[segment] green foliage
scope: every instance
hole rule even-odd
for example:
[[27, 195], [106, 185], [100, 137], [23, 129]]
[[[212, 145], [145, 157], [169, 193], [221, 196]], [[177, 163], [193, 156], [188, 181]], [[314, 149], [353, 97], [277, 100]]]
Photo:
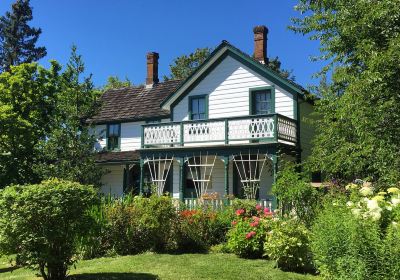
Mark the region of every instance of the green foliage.
[[84, 186], [77, 183], [52, 179], [37, 185], [19, 186], [8, 187], [0, 192], [0, 253], [5, 254], [16, 254], [17, 264], [39, 271], [44, 279], [55, 280], [65, 279], [68, 267], [74, 263], [73, 256], [76, 250], [75, 244], [79, 237], [84, 236], [91, 225], [91, 220], [86, 211], [97, 201], [97, 191], [90, 186]]
[[295, 219], [281, 220], [277, 219], [272, 222], [269, 230], [266, 235], [266, 239], [264, 245], [264, 254], [270, 259], [276, 261], [279, 268], [290, 271], [308, 271], [312, 269], [312, 257], [309, 245], [309, 240], [310, 232], [302, 223]]
[[320, 196], [317, 190], [301, 176], [303, 175], [296, 170], [297, 166], [291, 162], [286, 162], [278, 173], [277, 179], [272, 188], [272, 191], [276, 196], [279, 202], [279, 207], [283, 212], [284, 214], [291, 213], [295, 214], [299, 219], [307, 225], [311, 224], [319, 208], [319, 198]]
[[177, 228], [174, 234], [176, 239], [177, 245], [179, 251], [189, 251], [196, 252], [207, 251], [211, 246], [219, 244], [226, 241], [226, 234], [230, 227], [233, 216], [232, 210], [228, 208], [224, 211], [213, 211], [208, 209], [204, 210], [184, 210], [179, 213], [177, 224]]
[[326, 59], [331, 63], [322, 72], [333, 70], [331, 85], [321, 85], [320, 90], [323, 98], [317, 102], [315, 124], [317, 133], [314, 150], [308, 166], [313, 170], [322, 170], [328, 177], [351, 181], [357, 178], [365, 178], [385, 184], [398, 182], [400, 178], [400, 126], [399, 122], [400, 110], [399, 104], [400, 100], [400, 66], [398, 62], [400, 58], [400, 0], [366, 1], [362, 0], [348, 1], [342, 0], [334, 1], [326, 0], [318, 1], [300, 0], [297, 9], [304, 15], [294, 20], [293, 30], [320, 42], [321, 59]]
[[36, 148], [40, 140], [44, 139], [49, 134], [53, 122], [52, 117], [56, 109], [58, 85], [60, 66], [56, 62], [52, 62], [49, 70], [43, 68], [34, 63], [30, 64], [24, 64], [17, 66], [12, 66], [10, 71], [1, 73], [0, 78], [0, 182], [0, 188], [10, 184], [23, 184], [27, 182], [36, 182], [40, 181], [39, 176], [32, 169], [32, 164], [36, 164], [39, 153]]
[[106, 91], [112, 89], [117, 89], [127, 87], [131, 87], [132, 85], [131, 81], [127, 78], [124, 79], [126, 80], [120, 80], [118, 76], [109, 76], [107, 80], [107, 83], [104, 85], [103, 90]]
[[36, 47], [37, 41], [41, 32], [41, 28], [34, 28], [29, 26], [27, 23], [33, 19], [32, 13], [32, 9], [30, 6], [29, 0], [17, 0], [12, 6], [12, 12], [7, 11], [5, 15], [0, 17], [0, 71], [9, 71], [11, 66], [37, 61], [46, 55], [46, 47]]
[[387, 233], [383, 242], [383, 245], [381, 249], [380, 267], [381, 271], [381, 275], [384, 275], [384, 279], [400, 279], [400, 262], [398, 261], [400, 257], [400, 231], [397, 222], [395, 222], [389, 226]]
[[334, 202], [327, 202], [324, 210], [320, 212], [312, 228], [311, 245], [311, 249], [314, 257], [314, 261], [318, 269], [323, 276], [329, 279], [377, 279], [379, 274], [379, 253], [381, 249], [380, 229], [377, 223], [368, 219], [359, 219], [348, 209], [340, 203]]
[[234, 211], [241, 209], [245, 210], [244, 216], [245, 214], [247, 217], [251, 217], [257, 215], [257, 211], [256, 208], [257, 202], [256, 200], [244, 199], [235, 199], [233, 200], [232, 201], [232, 207]]
[[172, 234], [177, 215], [170, 197], [164, 196], [160, 197], [156, 196], [152, 196], [148, 198], [140, 197], [108, 200], [104, 198], [100, 206], [92, 208], [90, 212], [92, 216], [97, 222], [90, 232], [90, 237], [80, 240], [79, 246], [81, 250], [80, 255], [84, 258], [89, 258], [117, 254], [122, 255], [135, 254], [150, 250], [157, 251], [163, 251], [171, 249], [175, 246]]
[[197, 48], [194, 52], [188, 55], [183, 55], [176, 58], [170, 66], [170, 70], [171, 72], [170, 76], [164, 76], [164, 80], [169, 80], [184, 79], [188, 77], [196, 68], [204, 62], [211, 53], [212, 49], [208, 48]]
[[269, 58], [268, 61], [268, 67], [277, 72], [278, 74], [287, 79], [289, 79], [293, 81], [295, 80], [295, 78], [292, 73], [294, 71], [290, 70], [286, 70], [281, 68], [281, 62], [278, 56], [273, 58]]
[[50, 116], [52, 125], [51, 130], [46, 136], [46, 138], [39, 142], [37, 148], [40, 152], [39, 162], [33, 166], [35, 171], [44, 179], [54, 176], [67, 180], [79, 182], [83, 184], [93, 184], [97, 186], [101, 185], [100, 179], [103, 173], [102, 169], [95, 164], [95, 156], [93, 149], [97, 136], [93, 134], [90, 124], [86, 124], [85, 120], [96, 112], [97, 104], [96, 102], [99, 92], [95, 90], [90, 77], [82, 77], [85, 69], [81, 55], [77, 54], [76, 46], [73, 46], [70, 59], [65, 71], [61, 74], [58, 80], [59, 88], [56, 101], [57, 105], [53, 114]]

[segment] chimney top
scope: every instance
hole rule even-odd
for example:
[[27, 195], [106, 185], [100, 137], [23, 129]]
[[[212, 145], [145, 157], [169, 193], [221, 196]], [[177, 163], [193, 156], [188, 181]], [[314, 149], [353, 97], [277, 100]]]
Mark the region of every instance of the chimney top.
[[261, 26], [256, 26], [253, 28], [254, 36], [254, 58], [258, 61], [263, 64], [265, 64], [268, 62], [267, 53], [267, 40], [268, 28], [263, 25], [259, 25]]
[[159, 54], [156, 52], [148, 52], [146, 58], [147, 56], [147, 73], [146, 84], [146, 88], [150, 88], [154, 86], [153, 85], [159, 82], [158, 75], [158, 64]]

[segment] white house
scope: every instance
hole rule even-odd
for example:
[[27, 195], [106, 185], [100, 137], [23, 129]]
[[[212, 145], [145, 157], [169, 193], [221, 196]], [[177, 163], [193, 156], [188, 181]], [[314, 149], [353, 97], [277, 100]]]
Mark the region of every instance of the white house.
[[305, 159], [310, 152], [313, 129], [304, 119], [313, 111], [313, 101], [306, 97], [307, 93], [302, 87], [272, 70], [266, 65], [267, 59], [266, 46], [268, 29], [264, 26], [256, 26], [254, 30], [254, 57], [249, 56], [225, 41], [216, 48], [202, 65], [183, 81], [170, 81], [158, 82], [158, 53], [147, 53], [147, 77], [145, 86], [125, 88], [107, 91], [102, 98], [102, 105], [98, 114], [88, 121], [95, 124], [96, 132], [99, 136], [98, 147], [98, 163], [109, 171], [103, 178], [102, 192], [118, 195], [128, 192], [141, 193], [146, 191], [149, 184], [156, 186], [158, 192], [168, 192], [177, 199], [192, 198], [213, 193], [221, 198], [227, 195], [248, 196], [266, 200], [274, 201], [271, 191], [278, 165], [278, 160], [284, 156], [300, 161]]

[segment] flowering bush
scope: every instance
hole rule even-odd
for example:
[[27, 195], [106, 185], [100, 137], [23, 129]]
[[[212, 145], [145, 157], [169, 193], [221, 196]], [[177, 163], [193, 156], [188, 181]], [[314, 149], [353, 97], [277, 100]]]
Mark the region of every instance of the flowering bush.
[[312, 258], [309, 243], [309, 230], [298, 220], [294, 219], [284, 220], [274, 219], [270, 226], [270, 230], [266, 233], [266, 239], [264, 245], [264, 255], [277, 262], [278, 267], [285, 270], [294, 271], [304, 271], [312, 269]]
[[[259, 206], [256, 206], [251, 209], [238, 209], [235, 211], [236, 219], [232, 221], [232, 227], [228, 233], [228, 239], [227, 246], [230, 251], [241, 257], [250, 258], [258, 258], [262, 256], [263, 252], [263, 245], [265, 238], [267, 228], [273, 215], [269, 208], [263, 208]], [[256, 215], [249, 217], [249, 213], [255, 213]]]
[[210, 246], [225, 242], [226, 234], [230, 226], [232, 218], [231, 210], [223, 211], [218, 212], [206, 209], [200, 209], [196, 210], [184, 210], [179, 213], [175, 231], [175, 237], [179, 251], [206, 251]]

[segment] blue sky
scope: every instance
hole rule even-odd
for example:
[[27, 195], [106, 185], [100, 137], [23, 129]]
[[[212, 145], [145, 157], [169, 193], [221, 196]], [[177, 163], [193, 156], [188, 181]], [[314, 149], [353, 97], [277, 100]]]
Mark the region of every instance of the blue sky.
[[[99, 86], [105, 83], [108, 76], [116, 75], [122, 78], [127, 77], [135, 84], [144, 83], [146, 73], [146, 61], [145, 56], [148, 51], [155, 51], [160, 54], [159, 77], [169, 73], [169, 65], [175, 57], [192, 52], [199, 47], [216, 47], [222, 40], [226, 40], [248, 54], [253, 53], [253, 37], [252, 28], [257, 25], [265, 25], [269, 28], [268, 41], [268, 56], [279, 56], [285, 69], [292, 69], [297, 82], [305, 86], [318, 83], [311, 75], [318, 71], [324, 63], [310, 61], [310, 56], [318, 54], [319, 44], [287, 29], [291, 17], [299, 15], [293, 8], [298, 1], [282, 0], [277, 1], [267, 0], [196, 1], [188, 0], [184, 1], [172, 0], [166, 1], [120, 0], [31, 0], [34, 18], [31, 25], [43, 28], [39, 43], [47, 48], [48, 55], [39, 62], [47, 67], [49, 59], [54, 59], [63, 64], [67, 62], [72, 44], [76, 44], [85, 61], [87, 73], [92, 73], [95, 84]], [[15, 0], [0, 0], [0, 14], [4, 14]]]

